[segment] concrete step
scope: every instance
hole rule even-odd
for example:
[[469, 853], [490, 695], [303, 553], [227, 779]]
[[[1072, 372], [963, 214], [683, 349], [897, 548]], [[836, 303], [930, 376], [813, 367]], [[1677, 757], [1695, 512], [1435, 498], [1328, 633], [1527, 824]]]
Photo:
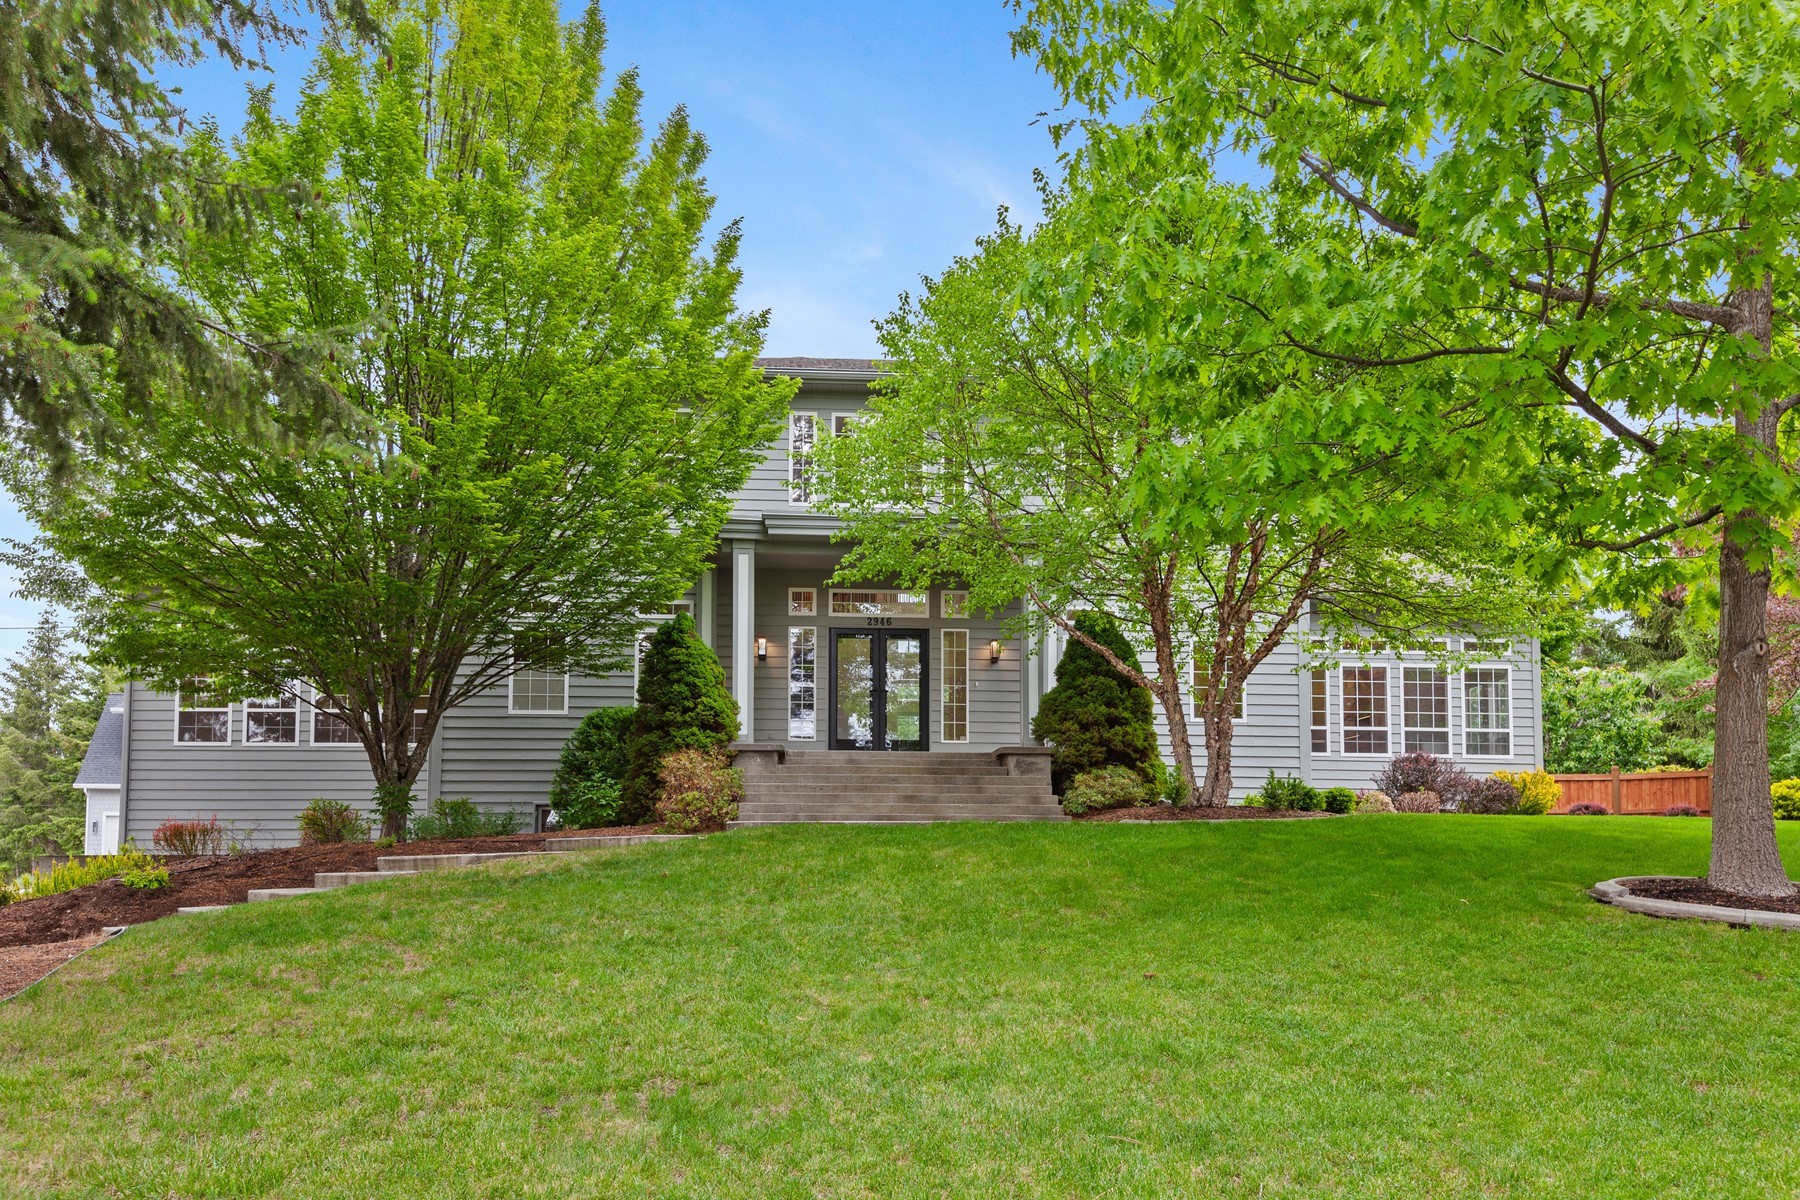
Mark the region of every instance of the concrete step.
[[798, 794], [781, 791], [747, 794], [742, 804], [805, 808], [833, 807], [848, 804], [879, 807], [956, 805], [976, 807], [1057, 806], [1055, 798], [1047, 793], [989, 794], [954, 791], [878, 791], [817, 794]]
[[831, 777], [854, 776], [916, 776], [932, 778], [949, 777], [1030, 778], [1011, 774], [994, 764], [966, 765], [888, 764], [883, 756], [871, 761], [840, 764], [790, 763], [759, 774], [769, 776], [813, 775]]
[[457, 869], [522, 858], [536, 857], [540, 852], [533, 850], [453, 854], [381, 856], [377, 860], [378, 874], [409, 874], [432, 871]]
[[612, 836], [587, 836], [573, 835], [548, 839], [542, 845], [544, 851], [553, 853], [622, 848], [640, 845], [687, 840], [693, 835], [671, 834], [632, 834]]
[[838, 818], [849, 819], [903, 818], [989, 820], [1012, 818], [1029, 819], [1033, 818], [1060, 819], [1065, 815], [1057, 805], [1020, 805], [992, 806], [949, 804], [844, 804], [813, 806], [800, 806], [781, 804], [753, 805], [740, 805], [739, 818], [743, 820], [778, 818], [793, 820]]
[[925, 816], [885, 814], [849, 816], [811, 814], [741, 817], [727, 825], [731, 829], [784, 824], [926, 824], [944, 822], [987, 822], [1006, 823], [1068, 821], [1068, 817], [1060, 812], [1055, 814], [1027, 815], [991, 815], [969, 816], [933, 815]]
[[302, 887], [298, 888], [283, 888], [253, 889], [248, 892], [247, 898], [248, 902], [256, 902], [303, 895], [313, 894], [319, 889]]
[[413, 871], [377, 870], [378, 871], [325, 872], [315, 873], [315, 889], [324, 890], [345, 887], [356, 883], [398, 878], [418, 873]]
[[224, 911], [232, 905], [208, 905], [181, 907], [176, 910], [176, 915], [197, 915]]
[[778, 796], [813, 797], [831, 797], [838, 796], [864, 798], [911, 796], [927, 797], [956, 796], [991, 797], [1002, 800], [1049, 798], [1052, 794], [1048, 786], [957, 780], [934, 784], [908, 779], [872, 779], [841, 784], [791, 783], [784, 781], [747, 781], [745, 791], [747, 797]]

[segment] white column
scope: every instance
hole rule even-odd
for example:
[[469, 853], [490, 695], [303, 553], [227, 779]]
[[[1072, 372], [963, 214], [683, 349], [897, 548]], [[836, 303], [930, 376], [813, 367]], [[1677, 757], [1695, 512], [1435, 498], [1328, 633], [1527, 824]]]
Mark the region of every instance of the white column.
[[1025, 650], [1025, 660], [1020, 667], [1022, 714], [1021, 744], [1031, 744], [1030, 727], [1039, 707], [1043, 691], [1044, 647], [1045, 636], [1036, 631], [1029, 630], [1021, 637], [1021, 643]]
[[696, 618], [702, 642], [709, 648], [716, 649], [716, 625], [717, 567], [704, 570], [698, 581], [698, 602]]
[[740, 712], [740, 741], [754, 741], [753, 719], [755, 656], [755, 542], [737, 541], [732, 543], [732, 605], [733, 639], [732, 644], [733, 688]]

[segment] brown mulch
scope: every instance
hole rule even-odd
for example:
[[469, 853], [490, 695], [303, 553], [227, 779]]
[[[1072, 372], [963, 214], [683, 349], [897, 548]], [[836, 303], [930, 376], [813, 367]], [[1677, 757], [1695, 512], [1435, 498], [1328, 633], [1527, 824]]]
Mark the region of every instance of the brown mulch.
[[1157, 805], [1148, 807], [1122, 808], [1086, 814], [1074, 820], [1097, 822], [1202, 821], [1319, 818], [1337, 816], [1331, 813], [1272, 809], [1248, 805], [1218, 806], [1181, 806]]
[[11, 997], [84, 951], [104, 940], [106, 935], [96, 933], [84, 937], [46, 944], [17, 946], [0, 948], [0, 1001]]
[[1786, 898], [1763, 898], [1744, 896], [1717, 888], [1704, 879], [1669, 877], [1632, 879], [1627, 886], [1631, 896], [1737, 909], [1800, 914], [1800, 895]]
[[171, 879], [167, 887], [151, 890], [132, 889], [114, 878], [63, 893], [0, 907], [0, 948], [58, 943], [97, 934], [105, 927], [134, 925], [173, 914], [180, 907], [243, 903], [251, 889], [312, 887], [316, 872], [375, 871], [378, 856], [534, 850], [559, 837], [619, 836], [656, 831], [650, 825], [589, 831], [411, 842], [380, 849], [373, 842], [304, 846], [246, 853], [241, 855], [165, 861]]

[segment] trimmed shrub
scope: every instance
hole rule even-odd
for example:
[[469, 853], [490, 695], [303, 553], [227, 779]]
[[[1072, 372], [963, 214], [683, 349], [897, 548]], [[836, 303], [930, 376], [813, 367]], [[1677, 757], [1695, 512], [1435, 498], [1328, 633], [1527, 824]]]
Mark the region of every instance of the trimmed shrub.
[[1476, 780], [1460, 800], [1457, 811], [1474, 814], [1495, 815], [1511, 814], [1519, 811], [1520, 794], [1518, 789], [1508, 781], [1496, 777]]
[[1498, 770], [1493, 773], [1494, 777], [1510, 784], [1517, 790], [1519, 798], [1514, 812], [1525, 815], [1542, 815], [1551, 812], [1562, 799], [1561, 785], [1548, 772], [1541, 770], [1512, 771]]
[[1359, 814], [1393, 813], [1397, 811], [1395, 804], [1386, 794], [1375, 790], [1366, 790], [1357, 794], [1354, 811]]
[[28, 872], [10, 883], [0, 882], [0, 905], [61, 893], [118, 876], [129, 870], [155, 867], [155, 859], [130, 845], [117, 855], [88, 857], [84, 862], [69, 862], [55, 865], [48, 872]]
[[409, 840], [456, 839], [511, 835], [520, 831], [521, 819], [518, 813], [511, 811], [481, 811], [471, 799], [465, 798], [441, 799], [432, 802], [426, 814], [413, 819], [408, 832]]
[[1396, 811], [1402, 813], [1437, 813], [1443, 810], [1441, 798], [1437, 793], [1426, 790], [1418, 790], [1400, 795], [1393, 801]]
[[[1116, 670], [1100, 654], [1082, 642], [1072, 639], [1055, 671], [1056, 683], [1043, 697], [1030, 729], [1034, 738], [1053, 747], [1052, 786], [1061, 795], [1079, 774], [1115, 765], [1130, 769], [1147, 782], [1155, 779], [1158, 756], [1151, 693]], [[1112, 615], [1087, 609], [1074, 615], [1074, 628], [1110, 650], [1123, 662], [1136, 662], [1137, 655]]]
[[1575, 805], [1570, 808], [1567, 815], [1576, 816], [1602, 816], [1609, 815], [1609, 810], [1604, 806], [1594, 803], [1584, 802]]
[[1780, 780], [1771, 786], [1771, 798], [1775, 818], [1783, 820], [1800, 820], [1800, 778]]
[[162, 822], [153, 833], [152, 840], [155, 847], [176, 856], [185, 858], [212, 855], [223, 852], [227, 839], [226, 829], [217, 821], [216, 815], [207, 820], [179, 821], [171, 818]]
[[1664, 816], [1671, 817], [1697, 817], [1702, 815], [1697, 807], [1690, 805], [1673, 805], [1665, 809]]
[[297, 817], [302, 844], [330, 844], [368, 841], [371, 831], [371, 822], [352, 806], [345, 802], [321, 798], [317, 798], [310, 801]]
[[1246, 798], [1246, 803], [1276, 810], [1293, 811], [1319, 811], [1323, 809], [1324, 803], [1320, 793], [1309, 785], [1294, 777], [1277, 778], [1271, 769], [1260, 791]]
[[373, 795], [373, 807], [382, 819], [381, 831], [384, 837], [400, 838], [406, 834], [409, 820], [413, 812], [415, 801], [410, 785], [391, 781], [376, 783]]
[[685, 612], [662, 624], [651, 638], [644, 657], [629, 740], [629, 757], [616, 824], [644, 824], [654, 813], [663, 795], [660, 773], [666, 757], [679, 751], [723, 748], [737, 736], [739, 715], [717, 656], [699, 638], [693, 620]]
[[679, 750], [665, 757], [659, 778], [663, 791], [654, 811], [662, 827], [674, 833], [698, 833], [723, 831], [729, 821], [736, 819], [743, 792], [743, 772], [730, 766], [730, 753], [720, 748]]
[[1397, 755], [1371, 780], [1375, 789], [1397, 799], [1411, 793], [1430, 792], [1437, 796], [1444, 808], [1455, 809], [1474, 786], [1475, 780], [1452, 761], [1423, 751], [1411, 751]]
[[161, 866], [147, 865], [129, 869], [121, 873], [118, 877], [121, 883], [126, 886], [141, 890], [152, 890], [167, 886], [169, 882], [169, 871]]
[[1325, 811], [1336, 814], [1348, 814], [1356, 807], [1358, 800], [1357, 794], [1351, 789], [1339, 786], [1323, 790], [1320, 796]]
[[621, 805], [622, 787], [629, 765], [629, 736], [636, 712], [635, 706], [616, 706], [596, 709], [586, 715], [564, 744], [549, 793], [549, 802], [565, 829], [592, 829], [617, 823]]
[[1122, 766], [1112, 766], [1084, 772], [1075, 777], [1063, 793], [1060, 804], [1071, 816], [1149, 803], [1152, 794], [1150, 786], [1137, 772]]

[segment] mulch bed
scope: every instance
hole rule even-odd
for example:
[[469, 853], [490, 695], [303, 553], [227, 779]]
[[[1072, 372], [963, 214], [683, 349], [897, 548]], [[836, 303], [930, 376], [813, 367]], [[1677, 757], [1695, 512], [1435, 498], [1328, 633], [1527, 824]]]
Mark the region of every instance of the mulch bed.
[[106, 939], [105, 935], [97, 933], [85, 937], [46, 944], [5, 947], [0, 949], [0, 1001], [16, 994], [87, 949]]
[[1800, 895], [1786, 898], [1762, 898], [1743, 896], [1714, 887], [1704, 879], [1659, 877], [1633, 879], [1626, 885], [1631, 896], [1746, 910], [1800, 914]]
[[1123, 808], [1086, 814], [1073, 819], [1080, 821], [1105, 822], [1201, 821], [1326, 818], [1338, 815], [1332, 813], [1271, 809], [1248, 805], [1218, 806], [1182, 806], [1157, 805], [1145, 807]]
[[[151, 890], [132, 889], [114, 878], [71, 891], [0, 907], [0, 948], [54, 944], [98, 934], [104, 927], [136, 925], [173, 914], [180, 907], [243, 903], [251, 889], [311, 887], [317, 872], [373, 871], [380, 856], [494, 852], [538, 849], [558, 837], [618, 836], [655, 831], [653, 826], [641, 826], [556, 834], [535, 834], [412, 842], [380, 849], [371, 842], [305, 846], [186, 860], [164, 860], [171, 878], [167, 887]], [[0, 996], [10, 993], [1, 985]]]

